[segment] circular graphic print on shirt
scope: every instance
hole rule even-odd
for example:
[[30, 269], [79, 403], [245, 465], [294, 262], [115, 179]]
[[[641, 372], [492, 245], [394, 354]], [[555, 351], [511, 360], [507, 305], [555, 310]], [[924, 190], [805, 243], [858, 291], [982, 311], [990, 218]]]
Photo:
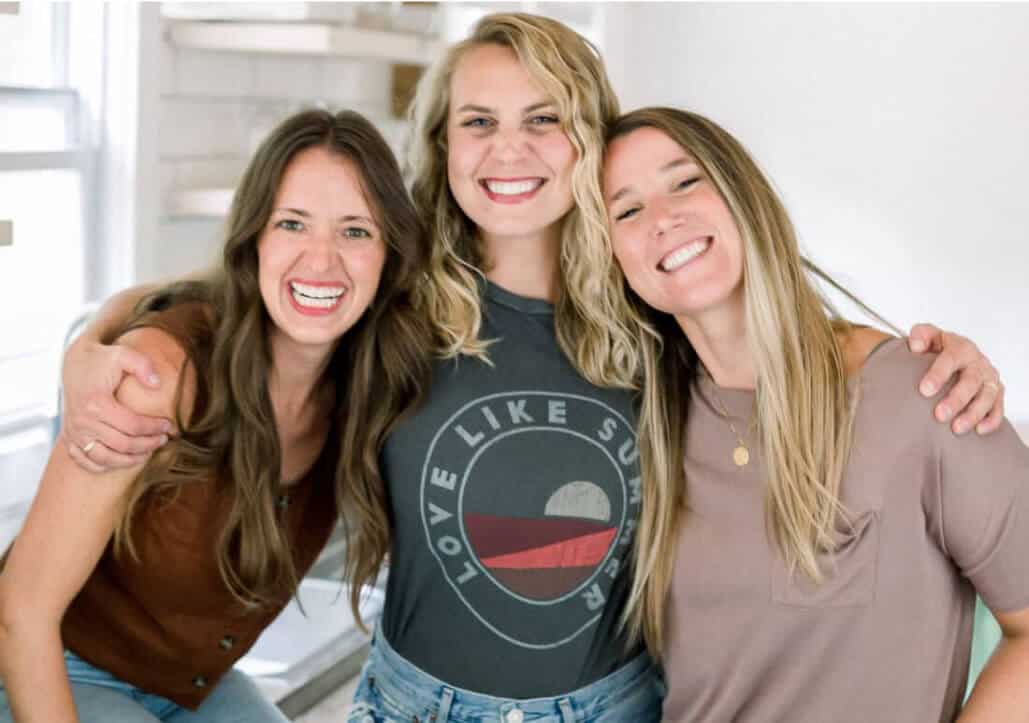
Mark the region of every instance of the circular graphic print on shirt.
[[439, 429], [430, 446], [421, 479], [421, 509], [426, 538], [449, 583], [474, 616], [496, 634], [514, 644], [530, 648], [549, 649], [570, 642], [599, 620], [615, 579], [627, 561], [639, 506], [638, 448], [630, 422], [608, 405], [584, 396], [538, 392], [518, 392], [486, 396], [467, 403]]

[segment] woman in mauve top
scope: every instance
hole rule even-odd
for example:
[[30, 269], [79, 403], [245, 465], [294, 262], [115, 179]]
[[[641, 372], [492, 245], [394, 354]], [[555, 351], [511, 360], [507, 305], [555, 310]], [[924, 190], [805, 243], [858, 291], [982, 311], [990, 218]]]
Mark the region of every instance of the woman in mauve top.
[[[831, 281], [800, 256], [792, 226], [775, 192], [741, 145], [721, 128], [698, 114], [653, 107], [627, 114], [612, 126], [604, 176], [614, 251], [628, 282], [637, 324], [649, 323], [650, 334], [641, 334], [649, 361], [639, 430], [645, 486], [632, 620], [664, 663], [668, 687], [663, 716], [668, 722], [809, 723], [1029, 721], [1029, 452], [1006, 421], [996, 435], [958, 437], [930, 419], [931, 404], [915, 391], [931, 359], [913, 355], [903, 340], [846, 323], [823, 301], [807, 271]], [[1003, 640], [962, 709], [977, 591], [1001, 623]]]

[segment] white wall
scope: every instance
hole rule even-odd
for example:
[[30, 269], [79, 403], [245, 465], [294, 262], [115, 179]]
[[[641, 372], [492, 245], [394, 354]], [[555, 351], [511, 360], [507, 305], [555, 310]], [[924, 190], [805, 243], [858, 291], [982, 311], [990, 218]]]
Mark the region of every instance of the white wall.
[[1029, 422], [1029, 135], [1029, 4], [644, 4], [619, 9], [621, 21], [610, 24], [609, 61], [625, 110], [647, 104], [680, 105], [707, 114], [736, 134], [751, 150], [783, 194], [809, 254], [900, 327], [927, 320], [972, 337], [997, 365], [1008, 388], [1008, 416]]

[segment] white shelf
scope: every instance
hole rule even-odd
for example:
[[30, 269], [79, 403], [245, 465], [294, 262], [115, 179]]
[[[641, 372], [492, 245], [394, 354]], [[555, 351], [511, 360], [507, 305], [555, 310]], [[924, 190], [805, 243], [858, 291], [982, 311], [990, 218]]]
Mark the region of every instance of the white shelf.
[[228, 214], [234, 192], [234, 188], [202, 188], [198, 189], [188, 189], [172, 191], [168, 199], [166, 210], [167, 215], [175, 217], [213, 217], [222, 218]]
[[360, 10], [358, 3], [330, 2], [202, 2], [195, 0], [184, 2], [161, 2], [161, 15], [166, 18], [181, 20], [250, 21], [295, 22], [299, 21], [316, 22], [355, 22]]
[[442, 48], [440, 41], [432, 36], [367, 29], [326, 23], [224, 22], [191, 21], [174, 21], [169, 24], [170, 42], [179, 47], [230, 52], [353, 57], [416, 64], [429, 64]]

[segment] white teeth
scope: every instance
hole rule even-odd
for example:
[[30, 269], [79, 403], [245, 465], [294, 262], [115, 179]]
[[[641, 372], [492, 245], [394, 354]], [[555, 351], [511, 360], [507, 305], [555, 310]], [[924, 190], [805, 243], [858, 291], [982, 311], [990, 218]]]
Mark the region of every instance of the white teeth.
[[486, 181], [487, 188], [493, 193], [500, 195], [517, 195], [526, 193], [534, 190], [541, 186], [543, 182], [540, 178], [533, 180], [515, 181], [509, 182], [492, 180]]
[[328, 309], [336, 305], [339, 297], [322, 299], [311, 299], [293, 291], [293, 297], [300, 306], [311, 308]]
[[299, 305], [309, 308], [327, 309], [335, 306], [346, 290], [343, 286], [314, 286], [290, 281], [291, 292], [293, 297]]
[[345, 292], [345, 288], [341, 286], [316, 286], [295, 282], [290, 282], [290, 286], [295, 295], [298, 293], [308, 298], [317, 299], [334, 299], [340, 296]]
[[711, 241], [711, 237], [704, 237], [683, 246], [670, 253], [661, 260], [658, 266], [667, 272], [676, 270], [704, 252], [710, 245]]

